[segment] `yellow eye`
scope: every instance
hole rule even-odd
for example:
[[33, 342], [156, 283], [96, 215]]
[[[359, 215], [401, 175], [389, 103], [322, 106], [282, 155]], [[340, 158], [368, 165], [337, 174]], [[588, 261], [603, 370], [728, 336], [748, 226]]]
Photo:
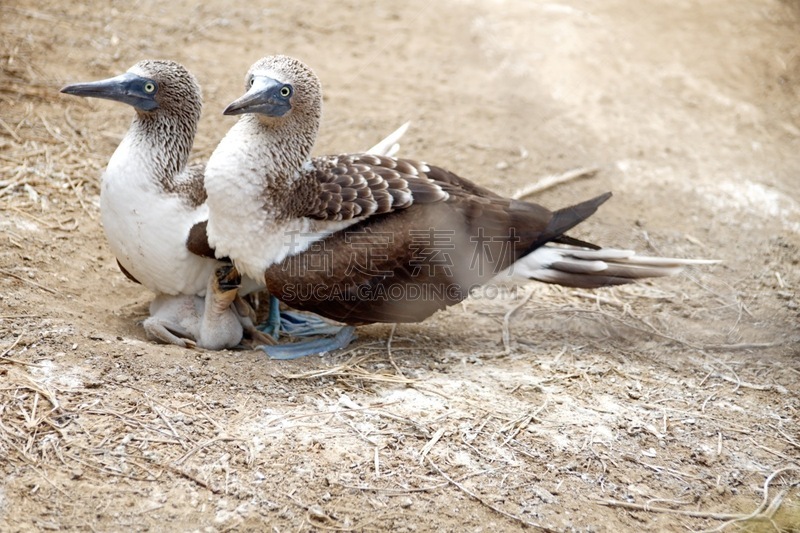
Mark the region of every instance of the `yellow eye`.
[[292, 90], [290, 86], [286, 85], [280, 89], [280, 95], [283, 97], [287, 98], [292, 95]]
[[146, 82], [144, 86], [144, 91], [149, 94], [151, 94], [155, 92], [156, 88], [155, 84], [152, 82]]

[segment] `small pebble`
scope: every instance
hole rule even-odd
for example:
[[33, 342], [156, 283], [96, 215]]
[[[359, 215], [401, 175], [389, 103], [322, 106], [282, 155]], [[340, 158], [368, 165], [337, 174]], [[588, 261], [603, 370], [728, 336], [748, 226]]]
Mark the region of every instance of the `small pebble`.
[[539, 487], [535, 487], [531, 490], [537, 498], [546, 504], [551, 504], [556, 502], [557, 498], [550, 492], [545, 489]]
[[316, 505], [312, 505], [308, 510], [311, 517], [321, 519], [328, 518], [324, 511], [320, 506]]

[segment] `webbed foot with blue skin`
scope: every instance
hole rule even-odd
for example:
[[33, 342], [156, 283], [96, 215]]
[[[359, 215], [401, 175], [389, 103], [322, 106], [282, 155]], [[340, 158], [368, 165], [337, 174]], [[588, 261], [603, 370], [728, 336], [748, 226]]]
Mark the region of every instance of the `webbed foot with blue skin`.
[[286, 310], [280, 312], [280, 302], [274, 296], [270, 296], [270, 311], [268, 320], [258, 329], [277, 340], [281, 333], [292, 337], [319, 337], [291, 343], [259, 346], [271, 359], [289, 360], [336, 350], [347, 347], [356, 337], [354, 326], [339, 326], [331, 323], [313, 314]]

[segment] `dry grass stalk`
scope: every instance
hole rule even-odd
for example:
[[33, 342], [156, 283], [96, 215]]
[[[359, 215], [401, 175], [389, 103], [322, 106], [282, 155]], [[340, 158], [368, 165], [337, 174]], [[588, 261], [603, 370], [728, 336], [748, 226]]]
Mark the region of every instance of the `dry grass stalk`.
[[534, 183], [519, 189], [510, 196], [515, 199], [522, 199], [534, 195], [563, 184], [582, 178], [587, 178], [596, 175], [599, 171], [599, 167], [592, 167], [588, 168], [582, 168], [574, 169], [558, 175], [545, 176]]
[[[788, 489], [783, 489], [770, 501], [769, 496], [769, 487], [775, 477], [789, 471], [800, 471], [800, 467], [785, 467], [771, 473], [766, 479], [763, 485], [763, 498], [761, 504], [752, 512], [747, 514], [737, 513], [723, 513], [703, 511], [692, 511], [652, 506], [650, 501], [646, 504], [639, 504], [614, 500], [593, 500], [596, 504], [657, 513], [665, 513], [696, 518], [719, 520], [726, 521], [713, 529], [703, 530], [703, 533], [719, 532], [731, 525], [744, 522], [764, 520], [770, 522], [777, 532], [780, 528], [774, 521], [774, 517], [788, 493]], [[798, 485], [797, 481], [793, 485]]]
[[370, 359], [371, 355], [353, 355], [349, 360], [344, 363], [325, 369], [306, 372], [295, 374], [288, 374], [284, 376], [288, 379], [301, 379], [305, 380], [326, 377], [336, 377], [344, 379], [358, 379], [377, 382], [411, 385], [417, 381], [400, 375], [383, 373], [377, 373], [364, 369], [360, 365]]
[[555, 530], [537, 523], [529, 521], [522, 517], [509, 513], [502, 509], [490, 503], [449, 476], [445, 473], [428, 457], [428, 463], [449, 483], [480, 503], [495, 512], [515, 522], [547, 532], [555, 532]]

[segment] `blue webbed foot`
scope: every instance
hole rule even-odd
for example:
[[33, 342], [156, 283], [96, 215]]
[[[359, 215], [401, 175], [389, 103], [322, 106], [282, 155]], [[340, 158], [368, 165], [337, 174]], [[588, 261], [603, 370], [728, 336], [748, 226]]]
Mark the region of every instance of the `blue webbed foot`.
[[258, 346], [272, 359], [289, 360], [336, 350], [344, 348], [349, 345], [351, 341], [355, 339], [355, 328], [350, 326], [339, 327], [338, 333], [333, 337], [326, 337], [278, 345], [268, 345]]
[[267, 322], [258, 328], [278, 340], [280, 333], [293, 337], [302, 337], [323, 336], [325, 337], [278, 345], [267, 345], [259, 346], [270, 358], [288, 360], [344, 348], [356, 338], [354, 328], [335, 325], [313, 314], [290, 311], [280, 311], [280, 302], [275, 296], [270, 296], [270, 311]]

